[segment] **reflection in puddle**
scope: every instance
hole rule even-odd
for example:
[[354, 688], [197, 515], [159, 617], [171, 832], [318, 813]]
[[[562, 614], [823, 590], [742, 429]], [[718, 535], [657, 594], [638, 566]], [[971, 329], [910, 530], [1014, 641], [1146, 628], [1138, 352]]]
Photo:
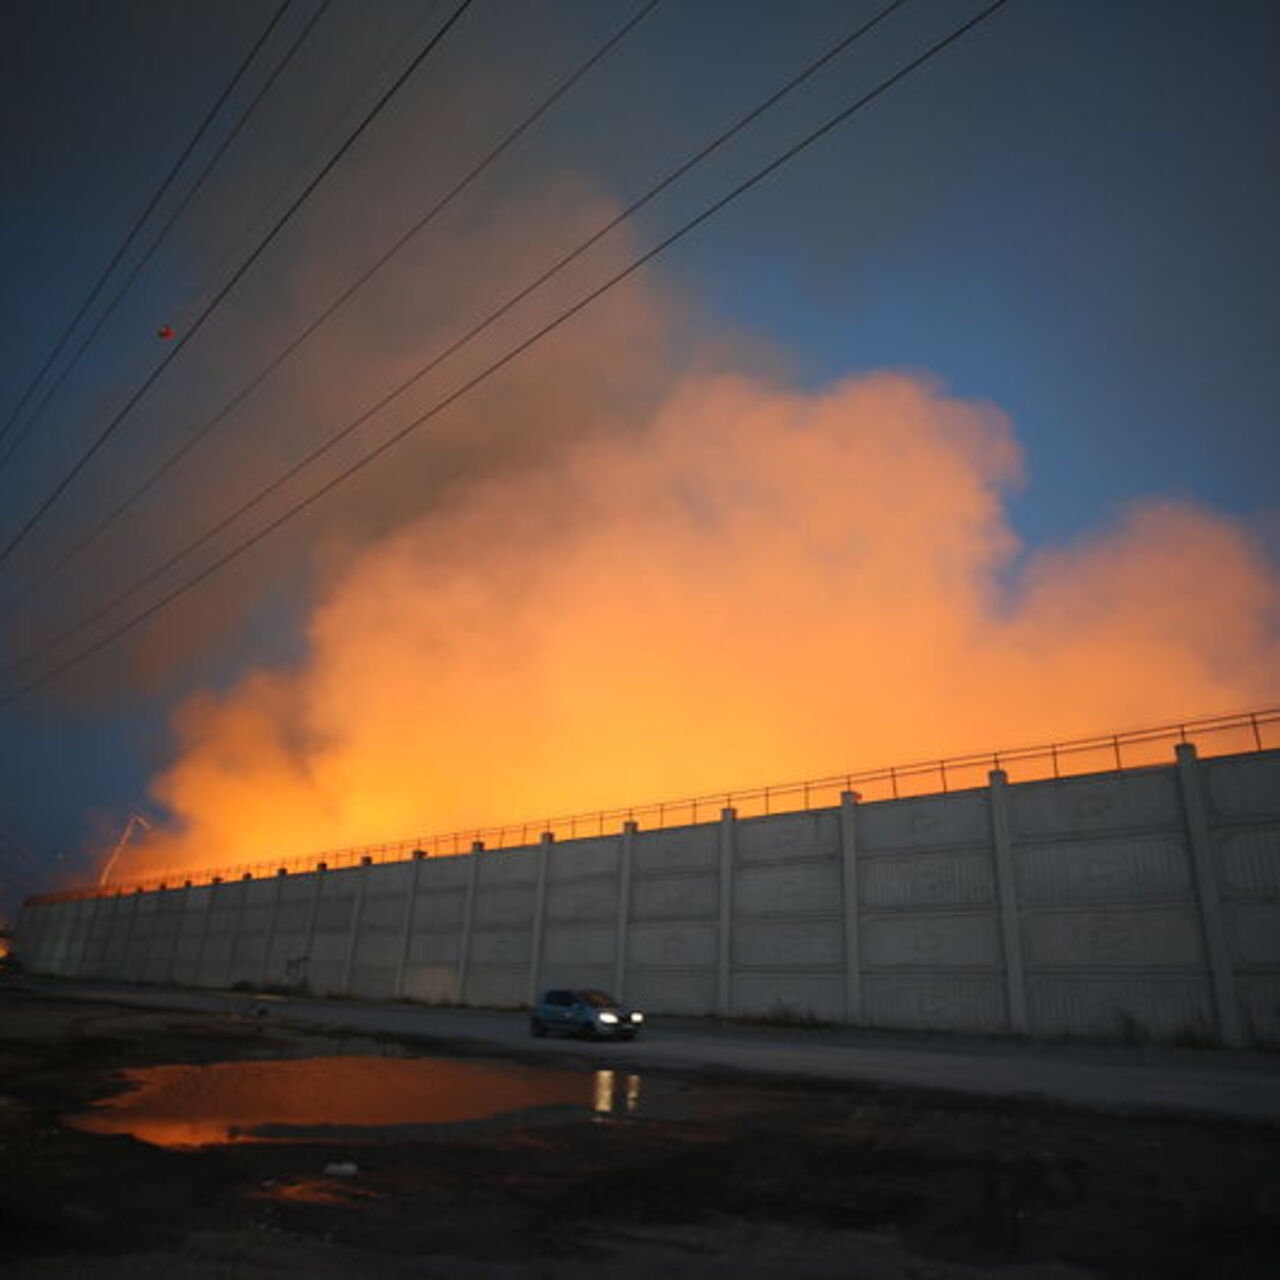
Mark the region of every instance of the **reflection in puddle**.
[[[603, 1070], [592, 1073], [435, 1059], [401, 1059], [355, 1057], [220, 1063], [203, 1066], [166, 1065], [125, 1071], [127, 1090], [68, 1120], [73, 1127], [95, 1133], [130, 1134], [147, 1143], [168, 1147], [190, 1147], [252, 1141], [318, 1141], [332, 1138], [334, 1129], [368, 1130], [477, 1121], [534, 1107], [573, 1106], [601, 1114], [638, 1112], [640, 1100], [640, 1077]], [[343, 1133], [344, 1140], [359, 1140], [360, 1134]]]
[[640, 1076], [628, 1073], [620, 1082], [616, 1071], [604, 1069], [595, 1072], [595, 1087], [594, 1110], [600, 1114], [609, 1114], [617, 1110], [623, 1110], [630, 1115], [639, 1111], [641, 1088]]

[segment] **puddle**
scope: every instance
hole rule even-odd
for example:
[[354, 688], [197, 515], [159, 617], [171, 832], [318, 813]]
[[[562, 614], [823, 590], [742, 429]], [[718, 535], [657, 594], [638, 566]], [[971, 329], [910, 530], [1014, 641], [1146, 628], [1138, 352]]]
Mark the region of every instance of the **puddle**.
[[203, 1066], [165, 1065], [123, 1071], [128, 1089], [66, 1120], [73, 1128], [100, 1134], [129, 1134], [152, 1145], [183, 1148], [246, 1142], [289, 1141], [370, 1141], [405, 1137], [406, 1128], [476, 1122], [543, 1108], [576, 1108], [583, 1118], [639, 1113], [641, 1098], [641, 1077], [605, 1069], [593, 1072], [545, 1069], [434, 1058], [329, 1057], [323, 1058], [217, 1063]]

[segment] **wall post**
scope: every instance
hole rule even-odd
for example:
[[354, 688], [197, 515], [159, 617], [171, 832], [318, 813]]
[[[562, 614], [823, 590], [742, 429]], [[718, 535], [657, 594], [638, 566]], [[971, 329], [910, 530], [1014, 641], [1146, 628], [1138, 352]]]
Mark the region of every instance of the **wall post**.
[[541, 836], [537, 869], [536, 892], [532, 928], [528, 998], [529, 1007], [537, 1005], [542, 958], [549, 862], [554, 842], [554, 833], [545, 830]]
[[327, 870], [325, 864], [318, 864], [314, 872], [314, 889], [308, 915], [304, 937], [302, 957], [303, 967], [302, 983], [310, 990], [311, 980], [311, 958], [315, 943], [315, 937], [318, 921], [319, 906], [321, 901]]
[[1176, 748], [1177, 769], [1186, 827], [1187, 839], [1221, 1039], [1228, 1047], [1243, 1047], [1245, 1039], [1226, 934], [1219, 877], [1214, 858], [1196, 748], [1193, 743], [1179, 743]]
[[125, 931], [121, 957], [121, 977], [126, 981], [132, 980], [135, 975], [131, 972], [130, 961], [130, 952], [138, 908], [139, 894], [133, 893], [127, 895], [129, 907], [125, 914]]
[[841, 795], [840, 812], [842, 909], [844, 932], [845, 983], [845, 1021], [850, 1024], [861, 1023], [863, 1016], [862, 982], [860, 952], [860, 907], [857, 862], [857, 804], [860, 797], [855, 791], [843, 791]]
[[393, 992], [396, 999], [403, 999], [411, 943], [415, 909], [419, 888], [420, 870], [424, 858], [419, 855], [420, 851], [416, 851], [411, 861], [408, 887], [400, 950]]
[[74, 966], [69, 967], [73, 976], [81, 976], [83, 972], [86, 954], [89, 946], [93, 923], [96, 917], [98, 900], [95, 898], [81, 899], [82, 910], [81, 915], [82, 928], [80, 930], [79, 945]]
[[259, 985], [265, 987], [271, 975], [271, 960], [287, 874], [281, 869], [276, 872], [276, 889], [270, 907], [264, 941], [263, 958], [260, 973]]
[[733, 890], [736, 828], [736, 810], [731, 807], [722, 808], [719, 838], [719, 915], [716, 1013], [720, 1017], [730, 1017], [732, 1010], [732, 958]]
[[989, 784], [995, 872], [1001, 933], [1005, 964], [1006, 990], [1010, 1030], [1016, 1034], [1026, 1034], [1029, 1025], [1015, 868], [1013, 858], [1007, 773], [1003, 770], [995, 769], [989, 772]]
[[239, 883], [240, 890], [232, 932], [232, 940], [227, 963], [227, 982], [233, 987], [236, 982], [236, 963], [239, 950], [249, 889], [252, 880], [242, 877]]
[[165, 971], [165, 982], [170, 985], [174, 980], [174, 973], [176, 966], [176, 957], [185, 922], [191, 886], [187, 885], [181, 889], [181, 905], [178, 911], [178, 919]]
[[626, 821], [623, 826], [620, 843], [618, 898], [616, 923], [613, 992], [616, 999], [625, 1002], [628, 953], [631, 881], [635, 835], [638, 829], [636, 821]]
[[456, 1002], [465, 1005], [477, 893], [477, 884], [483, 846], [478, 842], [472, 846], [464, 901], [462, 925], [457, 964]]
[[344, 963], [341, 990], [343, 995], [351, 995], [355, 962], [358, 947], [368, 876], [373, 864], [362, 862], [356, 867], [358, 874], [355, 889], [355, 899], [353, 904], [347, 951]]
[[109, 899], [102, 900], [105, 907], [109, 907], [99, 950], [96, 967], [88, 976], [112, 976], [108, 970], [108, 959], [114, 943], [114, 938], [119, 912], [120, 896], [113, 893]]
[[194, 963], [195, 985], [200, 986], [212, 985], [205, 981], [204, 961], [213, 913], [217, 903], [218, 891], [221, 886], [221, 881], [209, 883], [206, 904], [198, 947]]

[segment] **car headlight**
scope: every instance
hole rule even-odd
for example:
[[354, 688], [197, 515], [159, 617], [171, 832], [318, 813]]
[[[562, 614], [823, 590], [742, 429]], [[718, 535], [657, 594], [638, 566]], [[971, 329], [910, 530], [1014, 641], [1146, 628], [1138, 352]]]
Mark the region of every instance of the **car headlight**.
[[644, 1015], [639, 1012], [633, 1012], [630, 1016], [631, 1021], [634, 1023], [642, 1023], [644, 1020]]
[[608, 1024], [616, 1024], [619, 1020], [617, 1014], [607, 1011], [598, 1014], [598, 1018], [601, 1023]]

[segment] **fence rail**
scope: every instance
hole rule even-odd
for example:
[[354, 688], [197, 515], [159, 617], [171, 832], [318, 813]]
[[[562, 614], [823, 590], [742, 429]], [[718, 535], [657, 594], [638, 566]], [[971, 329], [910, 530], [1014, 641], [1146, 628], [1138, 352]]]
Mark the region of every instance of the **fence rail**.
[[1040, 745], [958, 756], [747, 789], [708, 793], [686, 799], [591, 811], [515, 824], [467, 829], [380, 844], [339, 849], [202, 870], [171, 872], [143, 879], [55, 891], [27, 899], [33, 904], [95, 898], [284, 874], [462, 854], [479, 848], [501, 850], [537, 844], [544, 836], [572, 839], [609, 834], [628, 821], [652, 829], [694, 824], [718, 816], [721, 809], [732, 808], [743, 818], [837, 806], [842, 792], [855, 790], [864, 801], [953, 792], [986, 785], [988, 771], [1002, 768], [1015, 783], [1168, 763], [1172, 744], [1190, 742], [1205, 756], [1254, 752], [1280, 746], [1280, 707]]

